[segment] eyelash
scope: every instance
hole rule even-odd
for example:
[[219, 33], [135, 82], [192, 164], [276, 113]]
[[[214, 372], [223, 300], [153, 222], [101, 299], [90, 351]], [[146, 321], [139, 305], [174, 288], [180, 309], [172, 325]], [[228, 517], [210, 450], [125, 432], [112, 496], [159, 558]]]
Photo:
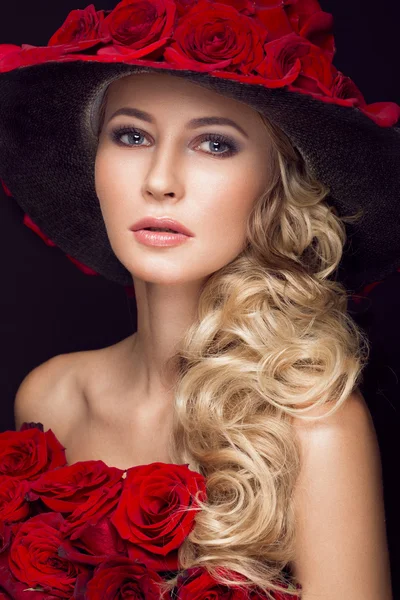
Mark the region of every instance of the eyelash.
[[[224, 158], [232, 156], [238, 152], [238, 148], [234, 142], [230, 139], [221, 134], [205, 134], [200, 138], [199, 145], [205, 141], [217, 142], [229, 147], [228, 151], [221, 153], [205, 152], [216, 158]], [[132, 144], [132, 145], [121, 142], [120, 138], [125, 134], [137, 134], [143, 137], [147, 136], [137, 128], [129, 127], [118, 127], [112, 130], [111, 135], [113, 141], [119, 145], [128, 147], [141, 146], [140, 144]]]

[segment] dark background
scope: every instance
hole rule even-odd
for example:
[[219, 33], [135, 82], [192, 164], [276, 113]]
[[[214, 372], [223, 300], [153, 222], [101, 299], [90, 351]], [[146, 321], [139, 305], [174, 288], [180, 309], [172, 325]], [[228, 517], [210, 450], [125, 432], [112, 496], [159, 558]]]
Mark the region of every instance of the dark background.
[[[134, 305], [123, 288], [98, 276], [86, 276], [56, 248], [50, 248], [33, 232], [22, 224], [23, 212], [10, 197], [6, 196], [0, 186], [0, 245], [1, 267], [0, 320], [1, 347], [0, 368], [0, 391], [1, 395], [0, 430], [14, 429], [13, 402], [18, 386], [29, 371], [49, 358], [61, 353], [105, 347], [127, 336], [136, 329]], [[368, 333], [372, 349], [361, 390], [370, 408], [379, 440], [383, 470], [386, 516], [395, 600], [400, 598], [400, 547], [399, 506], [395, 486], [399, 473], [398, 461], [400, 352], [399, 347], [400, 319], [400, 273], [395, 272], [372, 290], [360, 304], [350, 302], [349, 311], [355, 319]], [[335, 66], [353, 79], [369, 102], [400, 101], [399, 66], [399, 25], [397, 3], [386, 0], [378, 4], [351, 0], [321, 0], [321, 7], [334, 15], [336, 47]], [[52, 34], [62, 23], [70, 10], [84, 7], [90, 3], [70, 0], [24, 0], [1, 6], [0, 43], [46, 45]], [[116, 1], [98, 0], [96, 9], [113, 9]]]

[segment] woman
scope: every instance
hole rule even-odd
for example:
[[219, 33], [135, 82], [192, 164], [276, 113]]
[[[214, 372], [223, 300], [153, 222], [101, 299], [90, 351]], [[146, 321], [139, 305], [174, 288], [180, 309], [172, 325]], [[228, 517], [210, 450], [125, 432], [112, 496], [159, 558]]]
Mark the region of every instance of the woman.
[[[218, 566], [228, 568], [267, 593], [287, 569], [301, 587], [303, 600], [347, 598], [391, 600], [391, 592], [378, 446], [372, 421], [358, 385], [368, 354], [368, 342], [347, 312], [347, 288], [333, 277], [341, 262], [346, 238], [345, 223], [359, 223], [360, 215], [348, 199], [373, 161], [368, 150], [350, 167], [344, 153], [366, 145], [369, 135], [382, 136], [381, 155], [387, 174], [394, 171], [384, 152], [399, 138], [392, 127], [400, 113], [393, 103], [369, 108], [352, 89], [352, 103], [338, 93], [323, 103], [309, 82], [318, 83], [320, 97], [327, 84], [303, 57], [318, 53], [317, 66], [333, 57], [331, 36], [323, 16], [299, 11], [298, 18], [314, 25], [309, 39], [303, 29], [269, 40], [264, 12], [237, 3], [174, 5], [180, 19], [168, 21], [175, 40], [164, 48], [165, 38], [141, 40], [141, 47], [163, 48], [165, 57], [177, 70], [164, 72], [149, 50], [152, 69], [142, 72], [97, 62], [141, 64], [137, 39], [129, 45], [118, 37], [118, 26], [130, 24], [136, 3], [123, 0], [109, 15], [90, 7], [73, 15], [50, 41], [45, 59], [7, 48], [0, 70], [9, 75], [7, 92], [0, 92], [19, 106], [23, 88], [36, 67], [54, 87], [63, 79], [64, 93], [75, 76], [67, 108], [40, 97], [50, 123], [60, 113], [75, 118], [51, 132], [52, 148], [34, 136], [26, 122], [24, 153], [37, 156], [24, 170], [41, 167], [40, 184], [29, 181], [32, 198], [41, 198], [41, 209], [30, 206], [8, 158], [1, 174], [15, 197], [51, 239], [77, 260], [123, 285], [133, 281], [138, 317], [137, 332], [108, 349], [57, 356], [31, 372], [21, 384], [15, 402], [16, 427], [34, 421], [53, 431], [65, 449], [68, 464], [97, 459], [123, 470], [152, 463], [187, 464], [207, 480], [207, 500], [200, 501], [194, 527], [179, 549], [180, 568], [205, 567], [218, 579]], [[202, 21], [217, 26], [223, 15], [259, 40], [241, 61], [215, 61], [217, 76], [208, 80], [199, 67], [196, 79], [180, 69], [196, 67], [193, 56], [182, 65], [182, 33]], [[272, 86], [271, 68], [257, 52], [280, 39], [299, 55]], [[269, 113], [256, 107], [257, 76], [223, 88], [235, 65], [243, 75], [245, 59], [249, 73], [259, 72], [269, 84]], [[25, 66], [26, 82], [9, 91], [17, 65]], [[334, 139], [349, 126], [350, 113], [355, 134], [349, 133], [349, 150]], [[80, 39], [71, 40], [71, 20], [89, 25]], [[367, 173], [370, 196], [377, 194], [379, 169]], [[363, 200], [364, 238], [368, 231], [368, 200]], [[278, 8], [295, 23], [292, 6]], [[285, 127], [296, 116], [301, 128]], [[373, 274], [372, 253], [365, 272]], [[278, 88], [298, 84], [297, 92]], [[350, 191], [346, 200], [343, 192], [345, 178]], [[386, 253], [385, 269], [390, 262], [388, 242]], [[45, 167], [56, 164], [54, 176]], [[98, 81], [89, 80], [97, 67]], [[63, 180], [63, 189], [51, 187]]]

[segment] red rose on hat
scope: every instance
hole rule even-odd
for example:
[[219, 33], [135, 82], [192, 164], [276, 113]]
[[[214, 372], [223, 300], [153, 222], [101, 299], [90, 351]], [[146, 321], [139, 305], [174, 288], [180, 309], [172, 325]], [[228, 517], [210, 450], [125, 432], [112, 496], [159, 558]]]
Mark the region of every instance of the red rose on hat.
[[116, 482], [121, 481], [124, 471], [114, 467], [108, 467], [102, 460], [92, 460], [77, 463], [45, 473], [31, 485], [31, 490], [28, 494], [29, 501], [39, 499], [51, 510], [57, 512], [72, 512], [86, 502], [95, 490], [112, 487]]
[[333, 59], [336, 50], [333, 33], [333, 16], [329, 13], [320, 10], [312, 15], [298, 32], [303, 37], [326, 52], [331, 60]]
[[[11, 44], [0, 44], [0, 73], [9, 69], [7, 67], [8, 64], [12, 65], [17, 59], [21, 51], [21, 47], [17, 45]], [[7, 193], [7, 189], [4, 186], [4, 182], [2, 182], [4, 188]]]
[[27, 424], [25, 428], [23, 425], [19, 431], [7, 431], [0, 434], [0, 477], [5, 475], [20, 479], [31, 480], [37, 479], [43, 472], [57, 468], [66, 464], [65, 449], [60, 443], [50, 429], [44, 433], [42, 424], [37, 424], [33, 427]]
[[261, 0], [255, 3], [255, 14], [259, 22], [263, 24], [268, 33], [267, 40], [265, 41], [271, 41], [285, 35], [292, 33], [293, 29], [286, 10], [286, 0]]
[[21, 525], [11, 545], [9, 560], [10, 569], [15, 578], [31, 587], [39, 586], [45, 591], [51, 592], [62, 598], [71, 598], [74, 592], [76, 581], [79, 575], [87, 572], [87, 567], [73, 563], [59, 556], [58, 549], [63, 540], [63, 536], [60, 529], [64, 519], [60, 513], [44, 513], [33, 517]]
[[99, 26], [104, 18], [104, 10], [96, 11], [95, 6], [92, 4], [83, 9], [75, 9], [70, 12], [62, 26], [53, 34], [48, 43], [48, 46], [60, 45], [64, 45], [68, 51], [79, 50], [83, 50], [92, 46], [102, 41], [99, 35]]
[[106, 597], [109, 599], [118, 598], [122, 600], [124, 598], [142, 598], [148, 600], [160, 600], [159, 588], [157, 583], [162, 581], [161, 577], [154, 571], [142, 564], [123, 557], [113, 557], [101, 564], [95, 569], [93, 577], [89, 582], [87, 586], [85, 596], [86, 600], [99, 600]]
[[154, 570], [177, 569], [177, 550], [193, 528], [197, 509], [195, 496], [199, 493], [199, 500], [205, 501], [205, 480], [203, 476], [189, 469], [187, 465], [177, 465], [158, 462], [134, 467], [128, 470], [120, 500], [111, 521], [122, 538], [128, 540], [128, 553], [131, 558], [141, 560]]
[[2, 51], [0, 45], [0, 73], [9, 71], [20, 67], [33, 65], [48, 61], [60, 59], [65, 52], [64, 46], [60, 45], [54, 46], [48, 46], [38, 47], [27, 44], [23, 44], [20, 48], [16, 48]]
[[329, 90], [332, 85], [337, 71], [330, 61], [329, 56], [318, 47], [294, 33], [293, 33], [268, 43], [264, 47], [266, 56], [262, 63], [256, 68], [257, 72], [267, 79], [280, 79], [283, 86], [292, 83], [292, 87], [318, 94], [329, 94]]
[[338, 71], [334, 79], [330, 90], [333, 97], [345, 99], [354, 99], [354, 103], [357, 107], [357, 105], [365, 105], [366, 103], [363, 95], [361, 92], [352, 80], [339, 71]]
[[294, 32], [306, 38], [314, 44], [320, 47], [333, 58], [335, 51], [335, 47], [333, 33], [333, 18], [332, 14], [322, 11], [318, 0], [303, 0], [300, 2], [286, 2], [285, 9]]
[[333, 81], [330, 91], [330, 95], [335, 99], [341, 99], [351, 105], [357, 107], [380, 126], [389, 127], [397, 123], [400, 118], [400, 106], [393, 102], [378, 102], [367, 104], [362, 93], [353, 81], [338, 70]]
[[162, 50], [172, 34], [176, 16], [176, 6], [174, 0], [122, 0], [103, 21], [100, 28], [101, 34], [107, 42], [112, 42], [112, 45], [100, 49], [96, 54], [101, 55], [109, 54], [114, 55], [126, 54], [131, 58], [140, 58], [145, 56], [154, 60], [162, 55]]
[[175, 30], [173, 43], [164, 51], [164, 59], [174, 65], [184, 68], [191, 68], [201, 71], [212, 71], [216, 69], [225, 69], [229, 71], [238, 71], [245, 74], [250, 73], [264, 59], [263, 44], [266, 39], [267, 31], [260, 22], [239, 12], [232, 6], [207, 0], [200, 0], [186, 15], [181, 18]]

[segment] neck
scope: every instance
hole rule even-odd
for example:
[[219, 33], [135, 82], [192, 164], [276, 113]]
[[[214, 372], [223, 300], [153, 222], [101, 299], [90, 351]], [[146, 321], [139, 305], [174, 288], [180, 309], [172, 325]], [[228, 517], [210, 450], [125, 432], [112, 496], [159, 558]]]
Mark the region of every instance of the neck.
[[178, 348], [185, 333], [197, 318], [198, 300], [204, 281], [188, 282], [184, 284], [170, 285], [164, 285], [135, 280], [135, 297], [137, 309], [137, 332], [131, 336], [130, 345], [130, 350], [135, 373], [135, 382], [145, 399], [166, 398], [174, 383], [176, 375], [168, 361], [175, 353]]

